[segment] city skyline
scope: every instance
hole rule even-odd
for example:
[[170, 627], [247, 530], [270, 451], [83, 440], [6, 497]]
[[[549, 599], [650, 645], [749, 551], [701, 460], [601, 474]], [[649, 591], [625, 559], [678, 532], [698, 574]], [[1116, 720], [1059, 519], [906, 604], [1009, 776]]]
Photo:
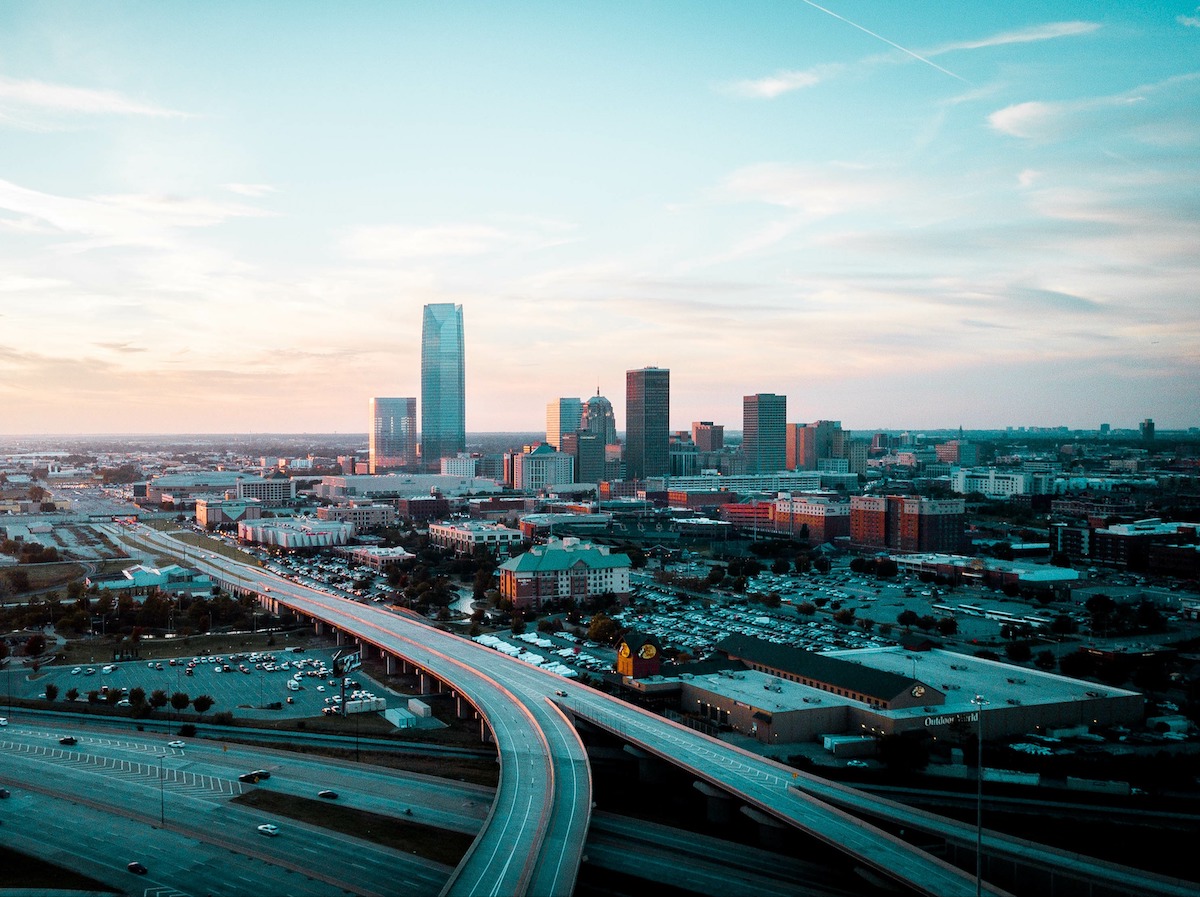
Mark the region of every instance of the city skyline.
[[265, 3], [171, 7], [140, 3], [8, 5], [0, 22], [0, 434], [361, 432], [370, 397], [420, 395], [422, 308], [447, 303], [464, 307], [467, 432], [537, 432], [555, 396], [606, 396], [625, 431], [624, 372], [653, 366], [671, 370], [671, 431], [708, 419], [736, 431], [746, 394], [786, 395], [789, 424], [838, 419], [848, 431], [1021, 426], [1134, 429], [1148, 417], [1163, 431], [1198, 425], [1200, 319], [1192, 291], [1199, 280], [1200, 10], [1195, 4], [1014, 3], [996, 7], [809, 3], [724, 6], [673, 3], [565, 8], [542, 3], [447, 8], [367, 2], [350, 10]]

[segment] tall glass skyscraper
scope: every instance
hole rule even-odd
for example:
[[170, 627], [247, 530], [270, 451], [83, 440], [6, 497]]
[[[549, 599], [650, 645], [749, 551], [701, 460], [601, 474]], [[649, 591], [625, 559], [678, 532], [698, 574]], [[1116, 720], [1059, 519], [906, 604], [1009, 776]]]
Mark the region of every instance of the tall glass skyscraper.
[[626, 437], [625, 452], [626, 478], [633, 479], [666, 476], [670, 474], [669, 431], [669, 397], [670, 375], [668, 369], [652, 367], [627, 371], [626, 410]]
[[416, 463], [417, 432], [416, 427], [416, 409], [417, 401], [415, 397], [393, 398], [370, 398], [371, 428], [369, 434], [369, 469], [372, 474], [400, 468], [412, 469]]
[[435, 471], [440, 469], [440, 459], [465, 452], [465, 379], [462, 305], [448, 303], [426, 305], [424, 309], [422, 335], [421, 418], [421, 453], [424, 469]]

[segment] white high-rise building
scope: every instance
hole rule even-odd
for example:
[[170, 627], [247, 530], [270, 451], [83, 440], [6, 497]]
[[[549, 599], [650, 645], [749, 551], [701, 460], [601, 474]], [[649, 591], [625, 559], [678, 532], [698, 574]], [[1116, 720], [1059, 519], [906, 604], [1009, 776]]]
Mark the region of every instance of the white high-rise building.
[[559, 398], [547, 404], [546, 415], [546, 443], [557, 449], [561, 448], [561, 435], [577, 432], [581, 427], [583, 411], [583, 402], [578, 398]]

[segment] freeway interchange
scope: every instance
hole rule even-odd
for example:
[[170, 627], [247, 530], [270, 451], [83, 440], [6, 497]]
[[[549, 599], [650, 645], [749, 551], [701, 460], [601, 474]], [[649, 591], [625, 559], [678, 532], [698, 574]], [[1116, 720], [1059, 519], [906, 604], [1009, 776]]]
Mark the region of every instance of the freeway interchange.
[[[974, 876], [791, 787], [797, 781], [787, 767], [747, 753], [573, 682], [568, 697], [557, 696], [564, 680], [401, 614], [325, 594], [262, 570], [208, 554], [197, 565], [230, 588], [258, 594], [265, 601], [327, 625], [391, 657], [401, 658], [445, 682], [486, 720], [500, 755], [500, 783], [483, 829], [441, 893], [484, 895], [569, 895], [573, 891], [589, 826], [592, 798], [587, 754], [572, 721], [582, 717], [624, 736], [721, 787], [791, 825], [811, 833], [882, 875], [929, 895], [975, 894]], [[160, 550], [185, 553], [186, 546], [167, 535], [139, 527], [138, 536]]]

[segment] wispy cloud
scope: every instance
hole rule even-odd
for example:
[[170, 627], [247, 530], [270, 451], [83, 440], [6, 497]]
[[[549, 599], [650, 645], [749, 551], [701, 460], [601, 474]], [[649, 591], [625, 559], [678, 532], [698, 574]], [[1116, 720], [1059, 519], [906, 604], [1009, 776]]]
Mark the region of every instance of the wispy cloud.
[[410, 227], [391, 225], [357, 227], [341, 241], [343, 250], [350, 257], [362, 260], [387, 260], [477, 255], [495, 251], [513, 242], [513, 236], [493, 226], [478, 224], [459, 224], [427, 227]]
[[[801, 1], [860, 30], [901, 51], [909, 57], [932, 67], [961, 81], [967, 80], [933, 62], [930, 58], [956, 51], [981, 49], [999, 46], [1029, 43], [1082, 35], [1094, 32], [1102, 26], [1098, 23], [1082, 21], [1054, 22], [1001, 33], [977, 39], [953, 42], [920, 52], [908, 49], [833, 12], [807, 0]], [[801, 70], [783, 70], [763, 78], [741, 80], [725, 86], [722, 91], [734, 95], [753, 98], [770, 99], [828, 81], [843, 73], [849, 67], [842, 64], [828, 64]], [[878, 65], [896, 61], [894, 54], [871, 57], [859, 64]]]
[[78, 198], [55, 195], [34, 190], [0, 179], [0, 207], [46, 225], [62, 235], [89, 237], [93, 242], [85, 245], [133, 245], [164, 246], [169, 244], [169, 233], [174, 228], [212, 226], [230, 218], [263, 216], [272, 214], [241, 203], [218, 202], [198, 197], [181, 197], [128, 194]]
[[1180, 24], [1184, 25], [1185, 27], [1200, 28], [1200, 7], [1197, 7], [1196, 12], [1199, 15], [1191, 16], [1179, 15], [1176, 20]]
[[723, 91], [735, 95], [756, 98], [774, 98], [783, 94], [813, 86], [841, 72], [845, 66], [837, 65], [816, 66], [803, 71], [781, 71], [769, 76], [757, 79], [749, 79], [735, 82], [725, 87]]
[[259, 198], [269, 194], [275, 192], [276, 188], [270, 185], [260, 184], [228, 183], [223, 185], [223, 189], [233, 193], [251, 198]]
[[36, 130], [54, 126], [65, 116], [113, 116], [188, 117], [185, 113], [137, 100], [111, 90], [80, 87], [33, 80], [22, 80], [0, 77], [0, 121], [18, 127]]
[[1087, 34], [1096, 31], [1102, 26], [1098, 23], [1082, 21], [1068, 21], [1043, 24], [1006, 32], [978, 39], [955, 42], [943, 45], [925, 52], [929, 56], [936, 56], [955, 51], [979, 49], [1005, 45], [1029, 43]]
[[988, 123], [995, 130], [1010, 136], [1033, 140], [1046, 141], [1084, 134], [1097, 137], [1118, 131], [1135, 135], [1144, 143], [1191, 143], [1198, 134], [1194, 110], [1200, 88], [1200, 72], [1176, 77], [1118, 94], [1063, 102], [1031, 101], [1012, 105], [995, 111], [988, 116]]

